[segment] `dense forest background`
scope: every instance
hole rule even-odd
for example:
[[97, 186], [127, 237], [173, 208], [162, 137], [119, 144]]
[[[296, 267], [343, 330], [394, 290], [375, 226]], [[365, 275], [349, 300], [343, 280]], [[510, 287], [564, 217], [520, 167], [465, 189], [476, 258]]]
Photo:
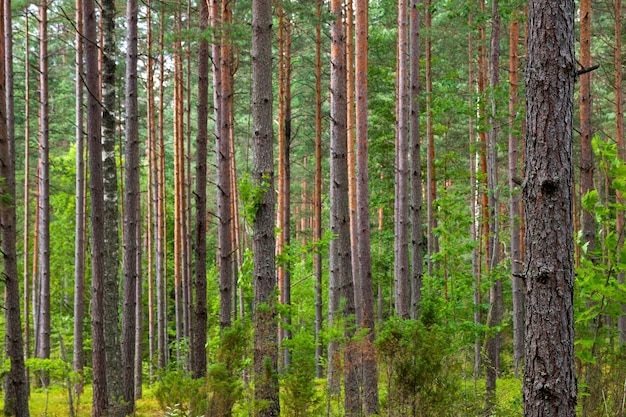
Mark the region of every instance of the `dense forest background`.
[[[71, 414], [89, 407], [83, 398], [93, 385], [93, 409], [104, 407], [111, 416], [131, 413], [143, 395], [156, 398], [166, 415], [276, 415], [279, 391], [281, 415], [521, 415], [524, 350], [524, 228], [522, 202], [525, 119], [526, 2], [516, 0], [364, 1], [281, 0], [272, 4], [271, 68], [259, 69], [258, 11], [249, 0], [98, 2], [90, 15], [82, 1], [4, 1], [5, 63], [13, 63], [3, 82], [13, 107], [7, 129], [14, 138], [18, 293], [6, 291], [21, 304], [21, 332], [30, 390], [64, 387]], [[626, 307], [623, 193], [626, 189], [623, 98], [623, 7], [620, 0], [580, 1], [575, 16], [577, 77], [574, 119], [575, 358], [580, 415], [623, 415], [626, 396]], [[258, 147], [260, 106], [271, 104], [270, 149]], [[93, 131], [101, 135], [101, 188], [94, 188]], [[271, 74], [270, 100], [259, 100], [258, 77]], [[97, 107], [103, 128], [86, 121]], [[0, 327], [13, 336], [3, 315]], [[275, 362], [258, 361], [262, 351]]]

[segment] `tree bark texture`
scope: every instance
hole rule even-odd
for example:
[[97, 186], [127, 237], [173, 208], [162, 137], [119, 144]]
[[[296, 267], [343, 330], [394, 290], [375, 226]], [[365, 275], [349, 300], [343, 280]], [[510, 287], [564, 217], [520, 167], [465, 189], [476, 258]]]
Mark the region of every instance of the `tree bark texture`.
[[[207, 154], [208, 132], [208, 100], [209, 46], [207, 40], [203, 39], [199, 42], [198, 53], [198, 92], [197, 119], [198, 127], [196, 141], [196, 176], [195, 205], [196, 209], [195, 224], [195, 277], [194, 284], [196, 297], [191, 334], [191, 370], [194, 378], [201, 378], [205, 376], [207, 369], [206, 343], [207, 339], [206, 333], [208, 316], [207, 307], [206, 250], [207, 246], [206, 239], [207, 213]], [[200, 29], [204, 32], [208, 29], [209, 15], [208, 3], [203, 0], [200, 4]]]
[[104, 321], [104, 258], [105, 254], [104, 229], [104, 188], [103, 181], [101, 132], [102, 110], [99, 98], [100, 94], [98, 59], [98, 47], [96, 31], [97, 25], [93, 0], [83, 0], [83, 7], [85, 66], [87, 105], [87, 129], [89, 174], [91, 210], [91, 241], [92, 245], [91, 254], [92, 279], [91, 286], [91, 313], [93, 388], [92, 409], [92, 417], [106, 416], [108, 407], [107, 390]]
[[409, 229], [409, 195], [408, 191], [409, 169], [409, 141], [408, 137], [409, 131], [408, 117], [409, 113], [409, 75], [407, 66], [408, 60], [408, 9], [406, 0], [398, 0], [398, 28], [397, 51], [397, 75], [396, 130], [395, 186], [394, 225], [394, 265], [395, 301], [396, 315], [407, 320], [410, 316], [409, 255], [408, 249]]
[[574, 274], [573, 268], [572, 159], [573, 97], [576, 70], [574, 58], [574, 1], [531, 0], [528, 11], [528, 58], [526, 70], [527, 128], [523, 196], [526, 231], [525, 249], [526, 317], [526, 352], [523, 391], [526, 416], [574, 416], [576, 412], [576, 384], [574, 366], [573, 292]]
[[126, 415], [134, 412], [135, 388], [134, 382], [135, 370], [135, 345], [137, 290], [137, 282], [139, 278], [138, 264], [140, 247], [140, 194], [140, 166], [137, 71], [138, 59], [138, 5], [137, 0], [128, 0], [126, 11], [127, 32], [126, 37], [126, 89], [125, 106], [126, 114], [125, 127], [124, 214], [123, 255], [123, 306], [122, 329], [122, 361], [124, 392], [124, 401], [126, 405]]
[[255, 400], [262, 402], [255, 412], [256, 417], [275, 417], [280, 416], [279, 389], [277, 369], [278, 355], [277, 326], [277, 308], [275, 252], [275, 216], [272, 108], [272, 4], [270, 0], [254, 0], [252, 6], [253, 17], [252, 24], [252, 83], [253, 127], [253, 176], [254, 186], [259, 188], [261, 195], [257, 205], [253, 228], [253, 241], [254, 263], [253, 277], [254, 287], [254, 309], [253, 313], [254, 333], [254, 356]]
[[10, 361], [10, 368], [4, 378], [4, 416], [29, 417], [28, 398], [28, 388], [24, 358], [24, 349], [21, 324], [19, 287], [16, 242], [17, 238], [15, 196], [16, 189], [15, 180], [15, 155], [11, 153], [15, 148], [7, 128], [7, 120], [14, 117], [12, 113], [14, 105], [8, 105], [7, 100], [12, 101], [13, 97], [7, 94], [7, 83], [12, 82], [11, 77], [7, 77], [7, 72], [12, 72], [11, 66], [12, 60], [5, 60], [6, 44], [6, 31], [10, 29], [10, 18], [6, 19], [5, 12], [10, 16], [10, 2], [1, 1], [0, 6], [0, 55], [3, 61], [0, 66], [0, 193], [3, 197], [0, 201], [0, 224], [1, 250], [3, 261], [2, 279], [5, 287], [4, 308], [6, 325], [5, 330], [5, 336], [6, 354]]
[[368, 0], [358, 0], [356, 4], [356, 69], [355, 73], [356, 97], [356, 188], [358, 264], [357, 275], [354, 280], [360, 283], [360, 292], [361, 298], [356, 298], [356, 304], [361, 305], [360, 328], [366, 329], [367, 335], [361, 342], [361, 357], [363, 381], [363, 399], [366, 416], [379, 414], [378, 377], [376, 355], [374, 347], [375, 335], [373, 281], [372, 271], [369, 186], [368, 147], [368, 77], [367, 73], [369, 48], [368, 43]]

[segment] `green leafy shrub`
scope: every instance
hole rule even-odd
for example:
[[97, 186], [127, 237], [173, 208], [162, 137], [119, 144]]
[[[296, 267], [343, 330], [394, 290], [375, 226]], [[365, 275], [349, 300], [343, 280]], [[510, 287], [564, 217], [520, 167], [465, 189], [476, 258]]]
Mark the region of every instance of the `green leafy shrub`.
[[444, 326], [436, 324], [434, 316], [426, 311], [422, 316], [428, 319], [416, 321], [392, 318], [382, 328], [376, 343], [377, 352], [381, 361], [381, 368], [386, 371], [387, 389], [386, 396], [382, 396], [382, 406], [387, 409], [388, 415], [413, 416], [453, 415], [455, 406], [460, 401], [459, 394], [460, 390], [455, 376], [456, 366], [449, 333]]
[[190, 416], [191, 410], [201, 410], [203, 401], [206, 396], [205, 379], [193, 379], [185, 372], [178, 370], [166, 372], [158, 382], [154, 391], [154, 394], [161, 408], [166, 411], [167, 415], [186, 416]]

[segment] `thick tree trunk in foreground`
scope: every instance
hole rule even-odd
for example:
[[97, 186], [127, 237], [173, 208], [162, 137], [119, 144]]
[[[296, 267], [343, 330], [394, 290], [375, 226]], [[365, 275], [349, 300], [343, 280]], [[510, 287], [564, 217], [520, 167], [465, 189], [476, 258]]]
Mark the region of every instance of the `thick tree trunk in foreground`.
[[523, 196], [526, 231], [525, 259], [526, 305], [526, 353], [523, 389], [526, 416], [576, 416], [576, 385], [574, 365], [573, 292], [574, 276], [573, 264], [572, 171], [572, 142], [573, 96], [576, 71], [574, 56], [574, 0], [530, 0], [529, 5], [528, 59], [526, 73], [527, 125]]
[[[0, 65], [0, 193], [4, 198], [0, 199], [0, 225], [1, 251], [3, 259], [2, 277], [5, 287], [4, 307], [6, 324], [5, 333], [6, 354], [10, 360], [10, 368], [4, 379], [4, 414], [8, 416], [29, 417], [28, 398], [28, 387], [26, 379], [20, 312], [19, 282], [18, 277], [16, 245], [16, 209], [14, 204], [15, 198], [15, 177], [14, 156], [10, 152], [16, 148], [10, 142], [10, 137], [7, 128], [7, 120], [14, 117], [11, 113], [13, 106], [7, 105], [6, 84], [6, 66], [10, 61], [5, 59], [5, 29], [4, 8], [7, 3], [0, 0], [0, 56], [3, 61]], [[10, 9], [5, 12], [10, 14]]]
[[253, 231], [254, 268], [253, 272], [254, 294], [254, 310], [253, 314], [254, 332], [254, 358], [255, 400], [263, 402], [262, 406], [254, 414], [260, 417], [276, 417], [280, 415], [279, 392], [277, 369], [278, 354], [277, 329], [275, 246], [275, 227], [272, 108], [272, 5], [270, 0], [253, 0], [252, 43], [252, 83], [254, 159], [253, 164], [253, 183], [262, 192], [261, 199], [256, 207]]

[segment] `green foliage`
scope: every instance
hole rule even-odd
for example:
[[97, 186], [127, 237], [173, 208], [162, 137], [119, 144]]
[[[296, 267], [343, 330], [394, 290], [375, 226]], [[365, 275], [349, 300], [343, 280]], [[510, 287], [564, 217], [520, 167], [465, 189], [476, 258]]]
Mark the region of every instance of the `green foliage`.
[[298, 331], [291, 339], [283, 341], [283, 346], [289, 350], [290, 356], [290, 362], [287, 371], [281, 376], [281, 396], [282, 412], [284, 416], [297, 417], [314, 416], [323, 415], [322, 398], [315, 379], [315, 375], [316, 367], [314, 359], [315, 347], [314, 338], [311, 333], [304, 331]]
[[260, 184], [256, 184], [255, 180], [251, 177], [249, 173], [244, 172], [239, 181], [239, 189], [241, 200], [244, 206], [243, 215], [246, 220], [249, 224], [253, 224], [257, 212], [259, 207], [263, 202], [265, 195], [269, 189], [270, 185], [268, 178], [264, 175]]
[[435, 311], [427, 307], [419, 321], [393, 318], [385, 323], [376, 342], [377, 351], [387, 376], [387, 388], [386, 397], [383, 397], [383, 405], [390, 415], [430, 416], [435, 415], [453, 415], [456, 407], [461, 399], [459, 395], [460, 389], [455, 373], [458, 367], [455, 357], [449, 329], [439, 324]]
[[155, 397], [163, 410], [176, 410], [178, 416], [188, 416], [190, 411], [200, 408], [199, 406], [202, 402], [206, 394], [205, 381], [202, 379], [193, 379], [185, 372], [178, 370], [172, 370], [164, 374], [157, 383], [154, 392]]

